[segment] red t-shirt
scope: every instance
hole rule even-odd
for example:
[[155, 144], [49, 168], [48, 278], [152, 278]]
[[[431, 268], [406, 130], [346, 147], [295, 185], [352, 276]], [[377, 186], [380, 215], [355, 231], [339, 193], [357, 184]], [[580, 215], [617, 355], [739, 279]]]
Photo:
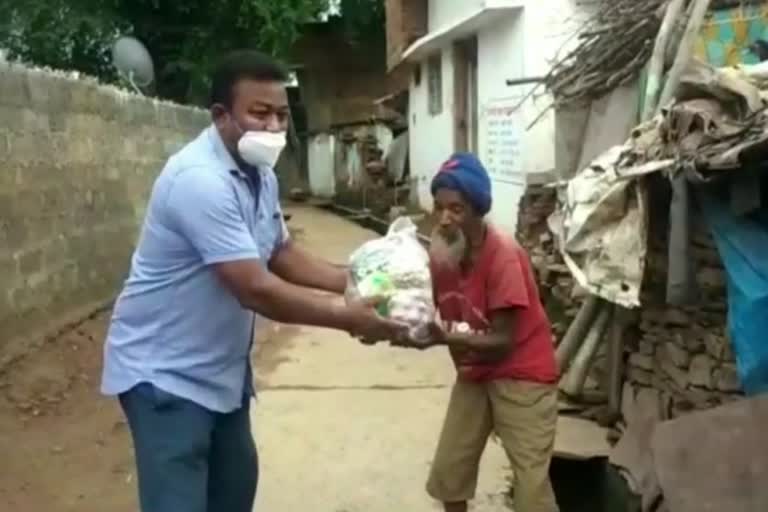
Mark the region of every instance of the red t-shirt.
[[491, 311], [511, 308], [516, 311], [515, 330], [510, 336], [511, 350], [502, 361], [492, 364], [476, 364], [468, 366], [454, 359], [460, 372], [465, 378], [481, 381], [507, 378], [540, 383], [556, 383], [558, 376], [553, 339], [550, 324], [540, 299], [528, 255], [517, 242], [489, 226], [484, 244], [471, 270], [467, 273], [437, 265], [432, 266], [435, 297], [442, 320], [448, 330], [455, 330], [459, 322], [467, 324], [473, 332], [484, 332], [490, 329]]

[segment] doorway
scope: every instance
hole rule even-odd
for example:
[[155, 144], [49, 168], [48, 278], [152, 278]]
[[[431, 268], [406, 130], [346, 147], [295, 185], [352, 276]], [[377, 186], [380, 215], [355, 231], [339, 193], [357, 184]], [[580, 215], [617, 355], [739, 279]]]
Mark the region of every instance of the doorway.
[[454, 147], [456, 151], [477, 152], [478, 114], [478, 45], [476, 35], [466, 39], [455, 42], [453, 46], [454, 74]]

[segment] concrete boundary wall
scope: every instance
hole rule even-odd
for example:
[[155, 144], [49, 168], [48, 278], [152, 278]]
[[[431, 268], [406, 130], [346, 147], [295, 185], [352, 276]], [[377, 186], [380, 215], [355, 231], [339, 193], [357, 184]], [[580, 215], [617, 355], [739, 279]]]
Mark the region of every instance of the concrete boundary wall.
[[168, 157], [209, 123], [208, 112], [139, 96], [74, 75], [40, 70], [0, 62], [0, 369], [24, 339], [94, 305], [108, 302], [115, 294], [126, 274], [152, 183]]

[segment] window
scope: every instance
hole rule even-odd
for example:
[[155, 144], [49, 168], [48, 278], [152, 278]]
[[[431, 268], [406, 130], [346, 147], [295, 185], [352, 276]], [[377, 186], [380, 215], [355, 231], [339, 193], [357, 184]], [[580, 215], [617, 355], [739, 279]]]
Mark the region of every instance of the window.
[[438, 54], [430, 57], [427, 63], [428, 94], [429, 110], [430, 115], [435, 116], [440, 114], [443, 110], [442, 85], [442, 55]]
[[421, 63], [419, 63], [414, 67], [413, 72], [413, 78], [414, 86], [418, 88], [421, 84], [422, 71], [421, 67], [422, 67]]

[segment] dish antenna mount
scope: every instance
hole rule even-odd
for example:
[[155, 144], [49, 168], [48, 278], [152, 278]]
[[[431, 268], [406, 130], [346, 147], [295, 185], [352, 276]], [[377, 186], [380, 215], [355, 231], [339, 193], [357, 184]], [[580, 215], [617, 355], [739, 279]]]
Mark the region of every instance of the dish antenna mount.
[[121, 77], [127, 80], [138, 94], [143, 94], [142, 89], [150, 85], [154, 80], [154, 66], [151, 56], [146, 48], [140, 41], [133, 37], [124, 36], [119, 38], [114, 44], [112, 48], [112, 60]]

